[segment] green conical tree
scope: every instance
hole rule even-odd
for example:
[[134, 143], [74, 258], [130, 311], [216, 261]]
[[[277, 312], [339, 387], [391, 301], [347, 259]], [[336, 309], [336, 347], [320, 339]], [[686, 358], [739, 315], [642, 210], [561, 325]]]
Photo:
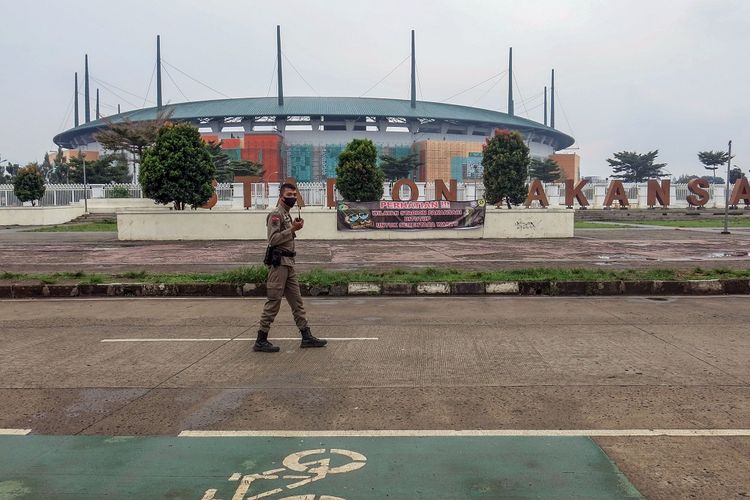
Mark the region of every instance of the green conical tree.
[[164, 126], [158, 133], [155, 144], [145, 151], [139, 177], [145, 196], [163, 204], [173, 203], [176, 210], [184, 210], [186, 205], [196, 208], [208, 201], [213, 193], [212, 182], [215, 176], [215, 167], [207, 148], [201, 139], [198, 129], [188, 124], [178, 124]]
[[353, 139], [339, 156], [339, 161], [336, 171], [336, 187], [346, 201], [377, 201], [382, 198], [383, 192], [384, 172], [376, 165], [377, 153], [376, 147], [370, 139]]
[[504, 201], [509, 209], [523, 202], [527, 195], [526, 181], [527, 171], [530, 162], [529, 149], [524, 142], [522, 136], [517, 132], [504, 129], [496, 129], [493, 137], [486, 142], [483, 153], [482, 164], [484, 169], [483, 180], [485, 188], [485, 197], [488, 203], [499, 205]]

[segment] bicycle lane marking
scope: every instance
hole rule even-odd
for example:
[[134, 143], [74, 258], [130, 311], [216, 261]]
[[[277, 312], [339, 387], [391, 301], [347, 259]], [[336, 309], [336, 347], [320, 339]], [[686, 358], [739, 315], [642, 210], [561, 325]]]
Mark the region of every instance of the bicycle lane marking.
[[45, 436], [0, 436], [0, 493], [5, 484], [27, 493], [16, 498], [35, 498], [58, 495], [119, 498], [174, 498], [218, 500], [290, 499], [418, 498], [511, 497], [569, 498], [591, 497], [607, 499], [642, 498], [625, 477], [589, 437], [428, 436], [418, 437], [159, 437]]

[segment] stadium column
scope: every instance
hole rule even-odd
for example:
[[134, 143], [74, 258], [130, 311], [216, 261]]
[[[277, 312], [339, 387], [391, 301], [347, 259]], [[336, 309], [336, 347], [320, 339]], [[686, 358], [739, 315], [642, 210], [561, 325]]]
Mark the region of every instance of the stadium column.
[[78, 90], [78, 75], [75, 71], [74, 96], [74, 127], [79, 127], [79, 113]]
[[161, 66], [160, 43], [160, 35], [157, 35], [157, 65], [156, 69], [157, 85], [157, 108], [162, 108], [162, 87]]
[[277, 25], [277, 71], [278, 93], [278, 105], [283, 107], [284, 103], [283, 90], [282, 67], [282, 59], [281, 44], [280, 27], [281, 26]]
[[85, 58], [85, 65], [84, 88], [84, 115], [85, 123], [90, 123], [90, 107], [89, 84], [89, 73], [88, 60], [88, 56], [86, 53]]
[[513, 89], [513, 61], [512, 46], [509, 49], [509, 57], [508, 76], [509, 80], [508, 87], [508, 100], [507, 109], [510, 116], [514, 115]]
[[411, 29], [411, 108], [416, 108], [416, 73], [415, 50], [415, 31]]
[[555, 128], [555, 73], [553, 68], [551, 71], [551, 86], [550, 109], [550, 124], [551, 128]]

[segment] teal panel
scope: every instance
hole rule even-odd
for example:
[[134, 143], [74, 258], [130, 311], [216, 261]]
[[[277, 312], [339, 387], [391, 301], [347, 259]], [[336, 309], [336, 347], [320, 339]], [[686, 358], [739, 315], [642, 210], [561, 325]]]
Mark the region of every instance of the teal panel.
[[412, 147], [407, 145], [402, 146], [395, 146], [391, 148], [391, 155], [396, 158], [404, 158], [408, 156], [412, 153]]
[[322, 147], [321, 154], [322, 175], [324, 179], [331, 178], [336, 178], [336, 169], [338, 165], [338, 158], [341, 152], [345, 149], [346, 145], [342, 144], [329, 144]]
[[288, 167], [289, 175], [295, 178], [299, 182], [312, 182], [312, 169], [313, 145], [289, 145], [287, 151]]
[[223, 152], [226, 153], [229, 158], [233, 160], [240, 160], [241, 158], [241, 150], [239, 149], [224, 149]]
[[456, 180], [460, 182], [463, 181], [464, 173], [464, 162], [462, 157], [451, 157], [450, 164], [451, 162], [451, 178]]

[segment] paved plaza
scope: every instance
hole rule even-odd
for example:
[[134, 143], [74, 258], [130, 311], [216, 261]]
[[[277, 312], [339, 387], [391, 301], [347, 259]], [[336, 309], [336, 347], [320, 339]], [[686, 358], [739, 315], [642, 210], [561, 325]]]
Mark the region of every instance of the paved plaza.
[[[321, 241], [297, 240], [298, 269], [307, 270], [313, 268], [378, 270], [400, 268], [446, 267], [470, 270], [564, 267], [601, 269], [726, 267], [745, 268], [750, 264], [750, 229], [732, 229], [731, 235], [720, 235], [720, 229], [648, 228], [621, 229], [580, 229], [572, 239], [478, 240]], [[50, 272], [61, 271], [116, 272], [142, 270], [156, 272], [209, 272], [262, 263], [266, 241], [118, 241], [115, 233], [52, 233], [30, 232], [17, 228], [0, 229], [0, 271], [23, 272]]]
[[750, 494], [750, 346], [748, 297], [508, 298], [323, 298], [306, 300], [313, 332], [330, 340], [327, 348], [301, 351], [286, 303], [270, 336], [282, 349], [278, 355], [250, 352], [263, 299], [77, 299], [0, 301], [0, 427], [7, 435], [0, 438], [0, 497], [17, 498], [255, 498], [267, 492], [266, 498], [640, 498], [741, 498]]

